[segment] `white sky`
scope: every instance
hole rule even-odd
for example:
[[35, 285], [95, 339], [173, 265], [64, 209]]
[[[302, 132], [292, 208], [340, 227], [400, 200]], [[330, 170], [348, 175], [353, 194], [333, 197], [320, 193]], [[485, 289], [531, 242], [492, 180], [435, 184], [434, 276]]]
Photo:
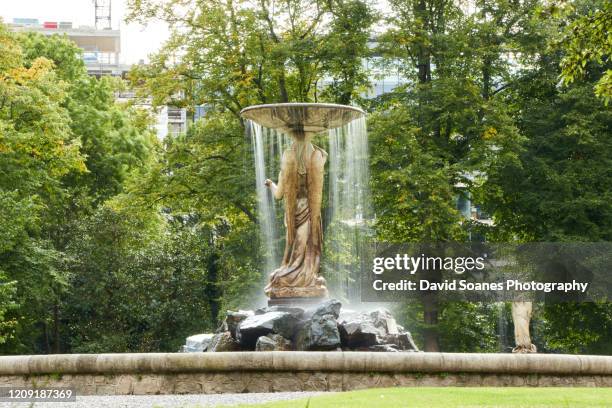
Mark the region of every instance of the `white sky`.
[[[39, 19], [40, 23], [47, 21], [71, 21], [74, 26], [85, 25], [94, 26], [95, 21], [94, 6], [93, 0], [0, 0], [0, 15], [6, 23], [11, 23], [13, 18], [34, 18]], [[112, 28], [121, 30], [121, 55], [120, 62], [131, 64], [143, 59], [146, 61], [149, 54], [159, 49], [168, 36], [167, 25], [157, 22], [149, 23], [146, 27], [133, 23], [128, 25], [123, 21], [126, 13], [125, 0], [112, 0]]]

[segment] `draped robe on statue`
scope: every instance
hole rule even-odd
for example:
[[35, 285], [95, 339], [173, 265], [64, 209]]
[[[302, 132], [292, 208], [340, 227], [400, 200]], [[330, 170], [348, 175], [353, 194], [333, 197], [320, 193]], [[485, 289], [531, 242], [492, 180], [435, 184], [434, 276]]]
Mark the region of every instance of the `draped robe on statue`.
[[327, 154], [324, 150], [309, 143], [295, 141], [291, 147], [283, 152], [278, 184], [274, 193], [275, 199], [284, 199], [285, 207], [286, 244], [281, 266], [270, 274], [270, 280], [264, 291], [271, 298], [302, 297], [320, 297], [327, 296], [325, 281], [319, 274], [322, 246], [322, 233], [321, 210], [324, 170]]

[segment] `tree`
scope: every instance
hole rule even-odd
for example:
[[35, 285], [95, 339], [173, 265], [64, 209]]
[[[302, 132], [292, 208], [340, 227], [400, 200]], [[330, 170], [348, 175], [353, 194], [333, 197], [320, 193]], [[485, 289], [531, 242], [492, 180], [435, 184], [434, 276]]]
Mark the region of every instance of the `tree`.
[[[136, 65], [130, 74], [130, 83], [157, 108], [168, 104], [186, 108], [192, 120], [197, 105], [207, 112], [184, 132], [159, 143], [151, 132], [148, 115], [131, 104], [118, 104], [114, 95], [126, 86], [118, 79], [88, 77], [79, 48], [64, 37], [9, 33], [0, 23], [0, 350], [6, 353], [176, 351], [188, 334], [216, 329], [225, 309], [249, 306], [263, 287], [251, 151], [239, 113], [247, 105], [290, 101], [356, 103], [369, 107], [372, 186], [378, 239], [391, 242], [440, 243], [466, 240], [477, 233], [490, 241], [609, 241], [612, 234], [610, 112], [593, 93], [609, 100], [609, 2], [573, 2], [561, 19], [554, 6], [537, 0], [477, 0], [468, 8], [449, 0], [390, 0], [384, 22], [385, 32], [371, 41], [379, 15], [366, 0], [281, 0], [129, 0], [129, 19], [145, 23], [159, 18], [171, 26], [171, 37], [147, 64]], [[428, 351], [492, 351], [505, 344], [509, 304], [450, 303], [432, 293], [399, 308], [399, 315]], [[533, 341], [544, 351], [609, 353], [610, 303], [580, 304], [536, 304]], [[372, 66], [396, 69], [404, 84], [374, 100], [366, 100]], [[492, 227], [465, 220], [455, 207], [458, 197], [469, 198], [491, 214], [495, 222]], [[328, 245], [326, 257], [346, 264], [341, 233], [336, 246]], [[444, 279], [443, 271], [434, 271], [433, 279]]]
[[341, 104], [348, 104], [352, 102], [365, 103], [363, 96], [367, 91], [370, 83], [369, 72], [364, 69], [364, 59], [371, 57], [372, 53], [369, 48], [369, 44], [371, 27], [378, 21], [380, 17], [367, 2], [356, 0], [340, 0], [329, 2], [330, 11], [333, 16], [329, 33], [324, 36], [321, 55], [322, 63], [321, 69], [325, 78], [323, 82], [329, 82], [329, 84], [316, 83], [316, 87], [322, 87], [321, 96], [315, 94], [315, 100], [328, 100]]
[[[609, 59], [612, 52], [612, 40], [608, 32], [609, 28], [612, 24], [612, 4], [608, 2], [594, 2], [586, 13], [573, 20], [565, 30], [565, 36], [561, 41], [564, 47], [565, 54], [561, 62], [561, 78], [565, 84], [570, 84], [576, 80], [584, 77], [588, 72], [587, 64], [599, 66], [606, 70], [599, 77], [594, 87], [595, 94], [605, 100], [606, 106], [612, 97], [612, 71], [609, 67]], [[577, 8], [582, 9], [590, 4], [579, 4]]]
[[[227, 285], [226, 281], [239, 282], [243, 280], [246, 285], [240, 284], [235, 287], [249, 290], [253, 276], [261, 276], [260, 272], [255, 273], [253, 263], [260, 260], [251, 243], [257, 241], [257, 221], [254, 209], [254, 196], [245, 193], [252, 189], [254, 175], [244, 161], [249, 158], [250, 147], [245, 141], [239, 122], [228, 112], [207, 115], [207, 120], [194, 124], [186, 134], [167, 140], [166, 149], [149, 171], [141, 175], [137, 183], [128, 186], [130, 205], [143, 209], [160, 206], [173, 217], [189, 219], [204, 235], [201, 250], [206, 253], [199, 259], [207, 275], [206, 293], [213, 323], [218, 320], [222, 304], [233, 303], [228, 293], [239, 294]], [[226, 271], [221, 266], [231, 264], [232, 278], [223, 277]], [[225, 247], [234, 248], [230, 252]], [[246, 277], [240, 279], [242, 272]]]
[[[191, 110], [197, 105], [205, 104], [214, 109], [229, 110], [236, 115], [244, 107], [259, 103], [319, 100], [321, 96], [348, 104], [368, 82], [361, 60], [367, 52], [368, 30], [377, 18], [367, 3], [359, 0], [324, 1], [284, 0], [273, 4], [268, 0], [260, 0], [254, 3], [241, 0], [218, 0], [207, 2], [196, 2], [188, 0], [148, 1], [128, 1], [130, 12], [128, 19], [144, 22], [157, 17], [171, 26], [172, 37], [153, 58], [149, 65], [137, 67], [132, 74], [134, 84], [143, 87], [146, 95], [151, 94], [156, 105], [168, 103], [186, 107]], [[328, 76], [331, 84], [325, 85]]]
[[[602, 68], [590, 64], [585, 80], [559, 87], [558, 79], [562, 72], [560, 66], [564, 51], [555, 35], [558, 22], [547, 18], [541, 25], [540, 36], [534, 38], [531, 51], [523, 54], [524, 68], [520, 71], [506, 94], [508, 103], [515, 106], [516, 123], [524, 137], [517, 160], [498, 163], [487, 171], [488, 178], [478, 193], [480, 201], [495, 219], [496, 227], [491, 232], [500, 236], [512, 237], [523, 242], [536, 241], [590, 242], [610, 240], [612, 222], [609, 187], [612, 183], [609, 174], [611, 148], [609, 138], [611, 120], [610, 113], [592, 93], [593, 82], [597, 81]], [[578, 351], [603, 352], [601, 339], [609, 333], [609, 304], [546, 304], [541, 308], [544, 318], [541, 328], [544, 333], [541, 347], [574, 352]], [[581, 319], [574, 318], [582, 313]], [[598, 320], [599, 324], [589, 323]]]
[[[477, 191], [489, 167], [517, 159], [521, 136], [512, 120], [512, 106], [506, 105], [504, 92], [512, 84], [511, 64], [507, 57], [510, 52], [519, 53], [522, 37], [529, 33], [534, 2], [521, 2], [519, 8], [512, 2], [478, 1], [474, 12], [469, 13], [450, 1], [428, 0], [399, 0], [390, 2], [391, 12], [387, 19], [389, 30], [381, 36], [378, 49], [386, 65], [395, 66], [407, 83], [379, 99], [373, 105], [383, 112], [383, 127], [372, 126], [373, 134], [388, 135], [388, 145], [396, 144], [398, 152], [375, 158], [374, 163], [390, 169], [407, 184], [397, 183], [394, 190], [389, 190], [386, 178], [374, 180], [389, 192], [385, 200], [380, 200], [377, 213], [407, 203], [404, 210], [412, 216], [380, 218], [378, 226], [383, 233], [398, 240], [417, 242], [444, 242], [467, 239], [471, 223], [463, 222], [456, 208], [456, 199], [461, 196], [471, 197]], [[437, 331], [439, 311], [444, 307], [433, 293], [423, 299], [425, 308], [423, 314], [428, 332], [425, 341], [425, 350], [435, 351], [439, 349]], [[392, 230], [412, 218], [418, 218], [407, 223], [413, 230], [397, 231]], [[436, 225], [435, 234], [422, 226]], [[416, 192], [425, 193], [417, 197], [409, 197]], [[406, 143], [407, 134], [415, 139]], [[419, 152], [415, 159], [409, 151]]]
[[70, 349], [76, 352], [135, 351], [177, 351], [187, 335], [203, 330], [213, 331], [216, 327], [216, 319], [210, 319], [210, 303], [205, 295], [208, 276], [207, 263], [209, 246], [208, 233], [187, 217], [164, 217], [154, 207], [146, 211], [129, 207], [124, 196], [115, 199], [102, 206], [80, 226], [77, 239], [73, 240], [68, 248], [72, 264], [73, 277], [64, 307], [63, 324], [68, 328], [66, 340]]
[[3, 49], [0, 66], [0, 148], [1, 156], [0, 200], [3, 211], [2, 230], [7, 231], [0, 255], [5, 295], [14, 289], [14, 295], [5, 302], [10, 306], [4, 317], [12, 322], [13, 335], [3, 347], [11, 352], [61, 351], [63, 342], [61, 322], [62, 300], [70, 289], [72, 272], [67, 266], [70, 262], [66, 250], [80, 221], [102, 202], [121, 191], [124, 182], [130, 172], [146, 163], [151, 146], [152, 134], [136, 111], [117, 105], [113, 99], [117, 85], [108, 79], [98, 79], [87, 76], [80, 49], [66, 38], [58, 36], [46, 37], [35, 33], [11, 34], [0, 24], [0, 36]]
[[66, 191], [62, 183], [62, 178], [71, 173], [83, 173], [86, 169], [79, 142], [71, 137], [69, 114], [62, 104], [66, 95], [67, 84], [58, 78], [51, 61], [43, 57], [27, 60], [15, 36], [7, 32], [5, 27], [0, 24], [0, 41], [2, 48], [0, 59], [0, 179], [0, 197], [3, 213], [1, 230], [5, 231], [0, 254], [4, 291], [10, 287], [15, 289], [14, 299], [3, 305], [19, 304], [19, 310], [11, 306], [4, 318], [13, 321], [14, 336], [4, 346], [14, 352], [31, 349], [40, 338], [30, 334], [37, 333], [48, 324], [50, 306], [53, 302], [55, 290], [65, 285], [66, 276], [59, 268], [60, 254], [42, 232], [47, 225], [49, 213], [61, 200]]
[[57, 35], [49, 36], [30, 32], [17, 35], [23, 51], [26, 65], [37, 58], [43, 57], [53, 62], [54, 70], [66, 85], [66, 95], [60, 104], [69, 112], [71, 137], [81, 142], [80, 150], [86, 158], [86, 166], [89, 171], [63, 181], [68, 187], [82, 189], [90, 202], [86, 204], [95, 206], [120, 192], [123, 184], [131, 170], [144, 166], [156, 141], [146, 122], [141, 121], [137, 110], [126, 104], [118, 104], [115, 100], [115, 93], [125, 90], [125, 86], [120, 79], [109, 77], [96, 78], [88, 75], [82, 57], [82, 50], [65, 37]]

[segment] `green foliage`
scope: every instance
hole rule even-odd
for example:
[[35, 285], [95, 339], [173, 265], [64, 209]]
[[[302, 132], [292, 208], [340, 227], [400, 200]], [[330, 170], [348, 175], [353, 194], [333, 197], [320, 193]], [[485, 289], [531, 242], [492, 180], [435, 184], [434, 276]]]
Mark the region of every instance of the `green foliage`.
[[[542, 18], [543, 6], [537, 1], [529, 2], [483, 1], [476, 4], [475, 12], [468, 14], [448, 2], [419, 1], [391, 1], [390, 29], [381, 37], [379, 52], [397, 65], [409, 84], [379, 98], [372, 106], [380, 111], [370, 116], [374, 200], [377, 208], [378, 234], [386, 240], [416, 241], [461, 239], [458, 216], [454, 211], [452, 198], [465, 193], [494, 216], [495, 227], [486, 227], [473, 222], [462, 223], [465, 228], [490, 240], [609, 240], [610, 226], [609, 167], [610, 154], [608, 113], [588, 92], [590, 84], [583, 84], [561, 88], [557, 87], [560, 57], [555, 41], [558, 20]], [[423, 299], [425, 311], [411, 313], [407, 319], [425, 335], [425, 346], [435, 348], [433, 337], [439, 337], [441, 345], [447, 332], [460, 329], [452, 324], [455, 318], [445, 312], [447, 305], [430, 298]], [[594, 46], [606, 53], [605, 47], [593, 38], [581, 37], [589, 46], [574, 45], [582, 51]], [[597, 80], [602, 67], [591, 64], [587, 80]], [[554, 325], [563, 321], [563, 314], [550, 313], [546, 324]], [[425, 321], [416, 325], [418, 315]]]
[[368, 42], [370, 35], [370, 28], [378, 21], [379, 16], [367, 2], [356, 0], [330, 2], [330, 10], [333, 16], [329, 32], [323, 39], [323, 45], [321, 54], [323, 75], [329, 76], [329, 84], [321, 91], [321, 99], [343, 104], [349, 104], [353, 102], [364, 102], [362, 95], [366, 92], [370, 82], [369, 73], [363, 67], [363, 59], [371, 57], [371, 53], [368, 47]]
[[[195, 105], [206, 105], [206, 116], [183, 133], [159, 143], [151, 130], [150, 115], [132, 105], [116, 103], [115, 94], [126, 86], [118, 79], [88, 77], [79, 49], [65, 37], [10, 33], [0, 23], [0, 350], [5, 353], [147, 351], [176, 351], [187, 335], [215, 329], [226, 308], [249, 307], [263, 287], [251, 151], [238, 111], [251, 104], [296, 101], [325, 101], [368, 106], [373, 201], [377, 239], [393, 242], [453, 242], [480, 235], [489, 240], [534, 241], [606, 241], [612, 239], [610, 112], [592, 93], [609, 101], [610, 2], [573, 2], [566, 12], [541, 1], [481, 0], [468, 10], [453, 2], [434, 0], [392, 0], [381, 16], [370, 2], [359, 0], [305, 1], [185, 0], [129, 0], [129, 20], [143, 22], [160, 19], [170, 25], [171, 37], [148, 63], [133, 67], [130, 84], [157, 107], [168, 104], [186, 108], [191, 119]], [[426, 349], [452, 351], [492, 351], [504, 348], [509, 306], [450, 302], [429, 296], [400, 307], [400, 319]], [[538, 306], [534, 337], [543, 351], [610, 353], [610, 304]], [[345, 253], [349, 233], [325, 245], [324, 263], [343, 266], [329, 283], [342, 286], [353, 261]], [[371, 67], [396, 69], [404, 85], [371, 101], [364, 97], [373, 77]], [[495, 218], [493, 227], [464, 219], [455, 207], [459, 196], [473, 199]], [[378, 25], [386, 31], [377, 34], [378, 48], [367, 43]]]
[[42, 56], [37, 57], [28, 61], [16, 37], [9, 33], [0, 24], [0, 42], [4, 51], [0, 57], [0, 194], [2, 244], [0, 248], [1, 272], [3, 277], [2, 304], [2, 326], [9, 324], [13, 333], [9, 338], [2, 334], [3, 346], [14, 352], [33, 349], [32, 339], [26, 337], [38, 331], [41, 323], [45, 326], [49, 305], [55, 297], [56, 290], [65, 284], [65, 274], [58, 268], [61, 256], [44, 233], [54, 207], [61, 204], [62, 198], [66, 191], [61, 179], [69, 174], [86, 172], [84, 158], [80, 151], [80, 143], [72, 137], [70, 130], [70, 117], [63, 104], [68, 86], [55, 72], [52, 61]]
[[210, 112], [205, 120], [194, 124], [187, 133], [166, 140], [165, 152], [153, 166], [144, 183], [140, 181], [130, 189], [134, 199], [144, 206], [152, 202], [160, 202], [171, 206], [178, 211], [187, 212], [194, 209], [199, 210], [209, 218], [214, 219], [217, 214], [230, 215], [227, 211], [233, 211], [232, 216], [245, 216], [252, 221], [256, 221], [253, 212], [254, 202], [252, 196], [243, 194], [245, 190], [252, 189], [254, 176], [251, 167], [250, 146], [246, 143], [243, 130], [239, 121], [231, 114]]
[[[79, 48], [64, 37], [55, 36], [47, 37], [37, 34], [11, 34], [0, 24], [0, 43], [3, 50], [0, 60], [0, 195], [2, 243], [0, 250], [2, 285], [0, 309], [3, 349], [11, 353], [62, 350], [61, 327], [62, 300], [69, 289], [72, 271], [67, 267], [72, 260], [65, 250], [73, 238], [81, 218], [86, 216], [102, 201], [120, 192], [124, 181], [132, 169], [145, 165], [151, 145], [151, 135], [136, 112], [117, 105], [114, 100], [115, 85], [107, 79], [100, 80], [87, 76]], [[4, 336], [4, 330], [10, 326], [11, 336]]]
[[68, 112], [70, 129], [71, 138], [80, 141], [80, 150], [85, 159], [87, 171], [72, 175], [63, 181], [68, 188], [76, 188], [88, 190], [84, 193], [91, 198], [92, 204], [96, 205], [119, 193], [130, 171], [144, 165], [155, 141], [153, 133], [148, 130], [148, 122], [140, 123], [139, 112], [135, 109], [115, 102], [115, 93], [125, 88], [120, 79], [108, 77], [96, 78], [87, 75], [80, 48], [65, 37], [55, 35], [47, 37], [36, 33], [26, 33], [18, 36], [27, 65], [37, 58], [43, 57], [52, 61], [55, 74], [63, 81], [66, 91], [61, 104]]
[[441, 305], [438, 317], [440, 322], [435, 325], [430, 325], [424, 322], [424, 310], [423, 303], [418, 301], [411, 301], [397, 308], [394, 313], [404, 327], [409, 328], [417, 345], [422, 349], [426, 342], [424, 334], [429, 330], [435, 330], [439, 337], [441, 349], [447, 352], [503, 352], [508, 350], [499, 350], [506, 343], [507, 327], [506, 317], [508, 313], [503, 310], [504, 304], [464, 302], [448, 302]]
[[[513, 79], [506, 53], [508, 48], [516, 46], [521, 36], [513, 33], [527, 34], [533, 6], [529, 1], [517, 8], [506, 2], [479, 2], [474, 13], [468, 14], [454, 3], [434, 0], [401, 0], [389, 2], [392, 10], [387, 19], [390, 28], [380, 39], [379, 52], [395, 66], [407, 83], [375, 101], [373, 106], [378, 112], [370, 116], [370, 137], [373, 155], [372, 162], [373, 190], [377, 216], [377, 233], [383, 239], [394, 242], [442, 242], [467, 240], [471, 224], [464, 221], [456, 207], [456, 201], [460, 196], [467, 197], [477, 194], [490, 168], [516, 161], [521, 137], [512, 118], [512, 107], [505, 104], [503, 92]], [[426, 351], [439, 351], [440, 327], [447, 322], [441, 313], [445, 303], [434, 293], [423, 296], [422, 326]], [[438, 273], [433, 279], [443, 279]]]
[[612, 334], [612, 303], [561, 303], [557, 304], [546, 305], [543, 310], [544, 318], [542, 333], [541, 337], [546, 340], [546, 348], [565, 353], [581, 353], [610, 355], [612, 348], [610, 341]]
[[440, 335], [440, 344], [442, 349], [449, 352], [495, 352], [499, 351], [499, 340], [500, 332], [498, 324], [499, 305], [492, 303], [485, 304], [479, 303], [457, 302], [453, 302], [445, 305], [440, 315], [440, 323], [438, 328]]
[[75, 80], [85, 78], [87, 74], [86, 68], [82, 58], [82, 50], [65, 36], [56, 35], [50, 36], [46, 36], [32, 32], [25, 32], [18, 35], [17, 39], [23, 51], [23, 55], [26, 65], [30, 65], [36, 58], [44, 57], [54, 62], [54, 70], [57, 76], [69, 85]]
[[[205, 252], [207, 247], [206, 233], [196, 228], [182, 227], [178, 222], [161, 219], [156, 211], [136, 212], [102, 206], [81, 225], [77, 235], [68, 248], [73, 263], [70, 268], [73, 272], [70, 289], [66, 296], [64, 319], [70, 349], [76, 352], [104, 352], [110, 350], [133, 351], [177, 351], [187, 335], [200, 330], [207, 320], [208, 307], [202, 285], [206, 281]], [[208, 331], [215, 326], [207, 326]]]
[[[607, 106], [612, 96], [612, 69], [610, 69], [610, 56], [612, 52], [612, 39], [608, 31], [612, 25], [612, 4], [608, 1], [588, 2], [589, 7], [584, 15], [580, 15], [569, 24], [565, 31], [565, 35], [561, 42], [564, 48], [565, 55], [561, 62], [561, 78], [565, 84], [570, 84], [577, 80], [586, 76], [592, 65], [600, 67], [605, 71], [594, 85], [595, 94], [603, 99]], [[584, 8], [579, 5], [579, 10]]]
[[210, 325], [216, 325], [224, 306], [249, 306], [243, 294], [252, 292], [254, 288], [260, 288], [261, 274], [258, 267], [261, 260], [259, 256], [254, 196], [244, 192], [252, 191], [254, 183], [251, 163], [250, 146], [246, 143], [240, 122], [230, 113], [209, 112], [205, 120], [196, 123], [184, 134], [167, 140], [164, 153], [151, 167], [147, 173], [140, 176], [137, 184], [130, 184], [128, 188], [129, 205], [147, 209], [153, 203], [161, 205], [172, 218], [186, 219], [198, 228], [208, 231], [208, 240], [201, 242], [203, 254], [201, 261], [207, 279], [202, 281], [204, 298], [208, 303]]
[[[269, 1], [219, 0], [204, 2], [176, 0], [133, 0], [128, 2], [130, 13], [127, 19], [142, 22], [157, 18], [169, 23], [173, 34], [148, 65], [136, 67], [131, 74], [132, 84], [142, 89], [144, 95], [152, 95], [154, 104], [159, 105], [168, 103], [193, 109], [195, 105], [206, 104], [217, 109], [229, 110], [235, 114], [248, 105], [259, 103], [330, 100], [349, 104], [369, 83], [361, 60], [368, 53], [367, 44], [370, 28], [378, 18], [366, 1], [356, 0], [313, 1], [297, 0]], [[327, 77], [332, 80], [328, 87], [322, 82]]]
[[[522, 56], [524, 67], [506, 94], [506, 103], [513, 106], [515, 122], [523, 138], [515, 159], [496, 163], [487, 170], [487, 179], [476, 193], [487, 212], [493, 215], [496, 225], [484, 234], [491, 239], [507, 238], [523, 241], [609, 241], [612, 233], [612, 201], [610, 196], [612, 148], [609, 137], [612, 122], [610, 112], [592, 93], [593, 84], [600, 80], [605, 64], [585, 63], [578, 70], [586, 75], [579, 81], [566, 81], [566, 87], [558, 86], [558, 78], [569, 72], [572, 55], [571, 47], [579, 47], [591, 56], [591, 47], [603, 47], [595, 38], [575, 38], [570, 49], [559, 49], [555, 34], [549, 31], [558, 23], [544, 16], [546, 23], [540, 22], [540, 36], [534, 36], [534, 50]], [[610, 325], [609, 304], [561, 304], [542, 306], [543, 315], [535, 330], [535, 336], [544, 349], [575, 353], [609, 353], [609, 330]], [[579, 17], [570, 25], [576, 34], [582, 33], [580, 25], [592, 17]], [[569, 52], [570, 57], [563, 55], [560, 51]]]
[[527, 240], [556, 241], [587, 241], [610, 240], [612, 231], [612, 199], [609, 186], [612, 182], [609, 170], [612, 165], [610, 153], [612, 147], [609, 136], [612, 123], [612, 117], [609, 110], [602, 106], [590, 91], [588, 84], [577, 85], [561, 91], [555, 87], [555, 78], [551, 76], [539, 76], [538, 82], [532, 82], [518, 89], [516, 99], [521, 111], [520, 123], [521, 131], [528, 139], [518, 161], [513, 161], [490, 169], [485, 187], [486, 191], [484, 199], [488, 212], [494, 215], [499, 228]]
[[15, 318], [7, 318], [7, 313], [18, 308], [18, 305], [15, 300], [16, 285], [16, 281], [8, 281], [4, 273], [0, 272], [0, 345], [5, 343], [14, 337], [15, 332], [18, 322]]
[[371, 148], [374, 153], [372, 160], [373, 199], [377, 212], [377, 232], [382, 240], [389, 242], [424, 242], [447, 241], [457, 239], [461, 236], [460, 217], [454, 205], [453, 168], [427, 150], [428, 141], [418, 140], [422, 135], [406, 111], [400, 107], [370, 117], [370, 129], [369, 133]]
[[67, 107], [71, 115], [71, 127], [73, 134], [81, 140], [81, 150], [86, 156], [87, 173], [78, 175], [66, 183], [73, 186], [83, 189], [94, 206], [121, 192], [131, 171], [147, 166], [151, 150], [157, 142], [153, 133], [139, 122], [138, 112], [128, 106], [117, 104], [114, 99], [115, 92], [121, 89], [121, 85], [114, 78], [104, 77], [97, 79], [93, 77], [84, 77], [74, 83]]

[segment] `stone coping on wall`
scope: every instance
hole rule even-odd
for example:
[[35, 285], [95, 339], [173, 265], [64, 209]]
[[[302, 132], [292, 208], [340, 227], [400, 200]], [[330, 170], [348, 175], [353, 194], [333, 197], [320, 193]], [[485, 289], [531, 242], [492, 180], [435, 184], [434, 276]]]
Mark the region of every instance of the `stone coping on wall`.
[[326, 372], [343, 373], [462, 373], [576, 375], [582, 376], [595, 375], [612, 376], [612, 356], [533, 354], [435, 353], [339, 352], [320, 352], [277, 351], [273, 352], [169, 353], [82, 354], [0, 356], [0, 376], [56, 374], [145, 374], [231, 372]]

